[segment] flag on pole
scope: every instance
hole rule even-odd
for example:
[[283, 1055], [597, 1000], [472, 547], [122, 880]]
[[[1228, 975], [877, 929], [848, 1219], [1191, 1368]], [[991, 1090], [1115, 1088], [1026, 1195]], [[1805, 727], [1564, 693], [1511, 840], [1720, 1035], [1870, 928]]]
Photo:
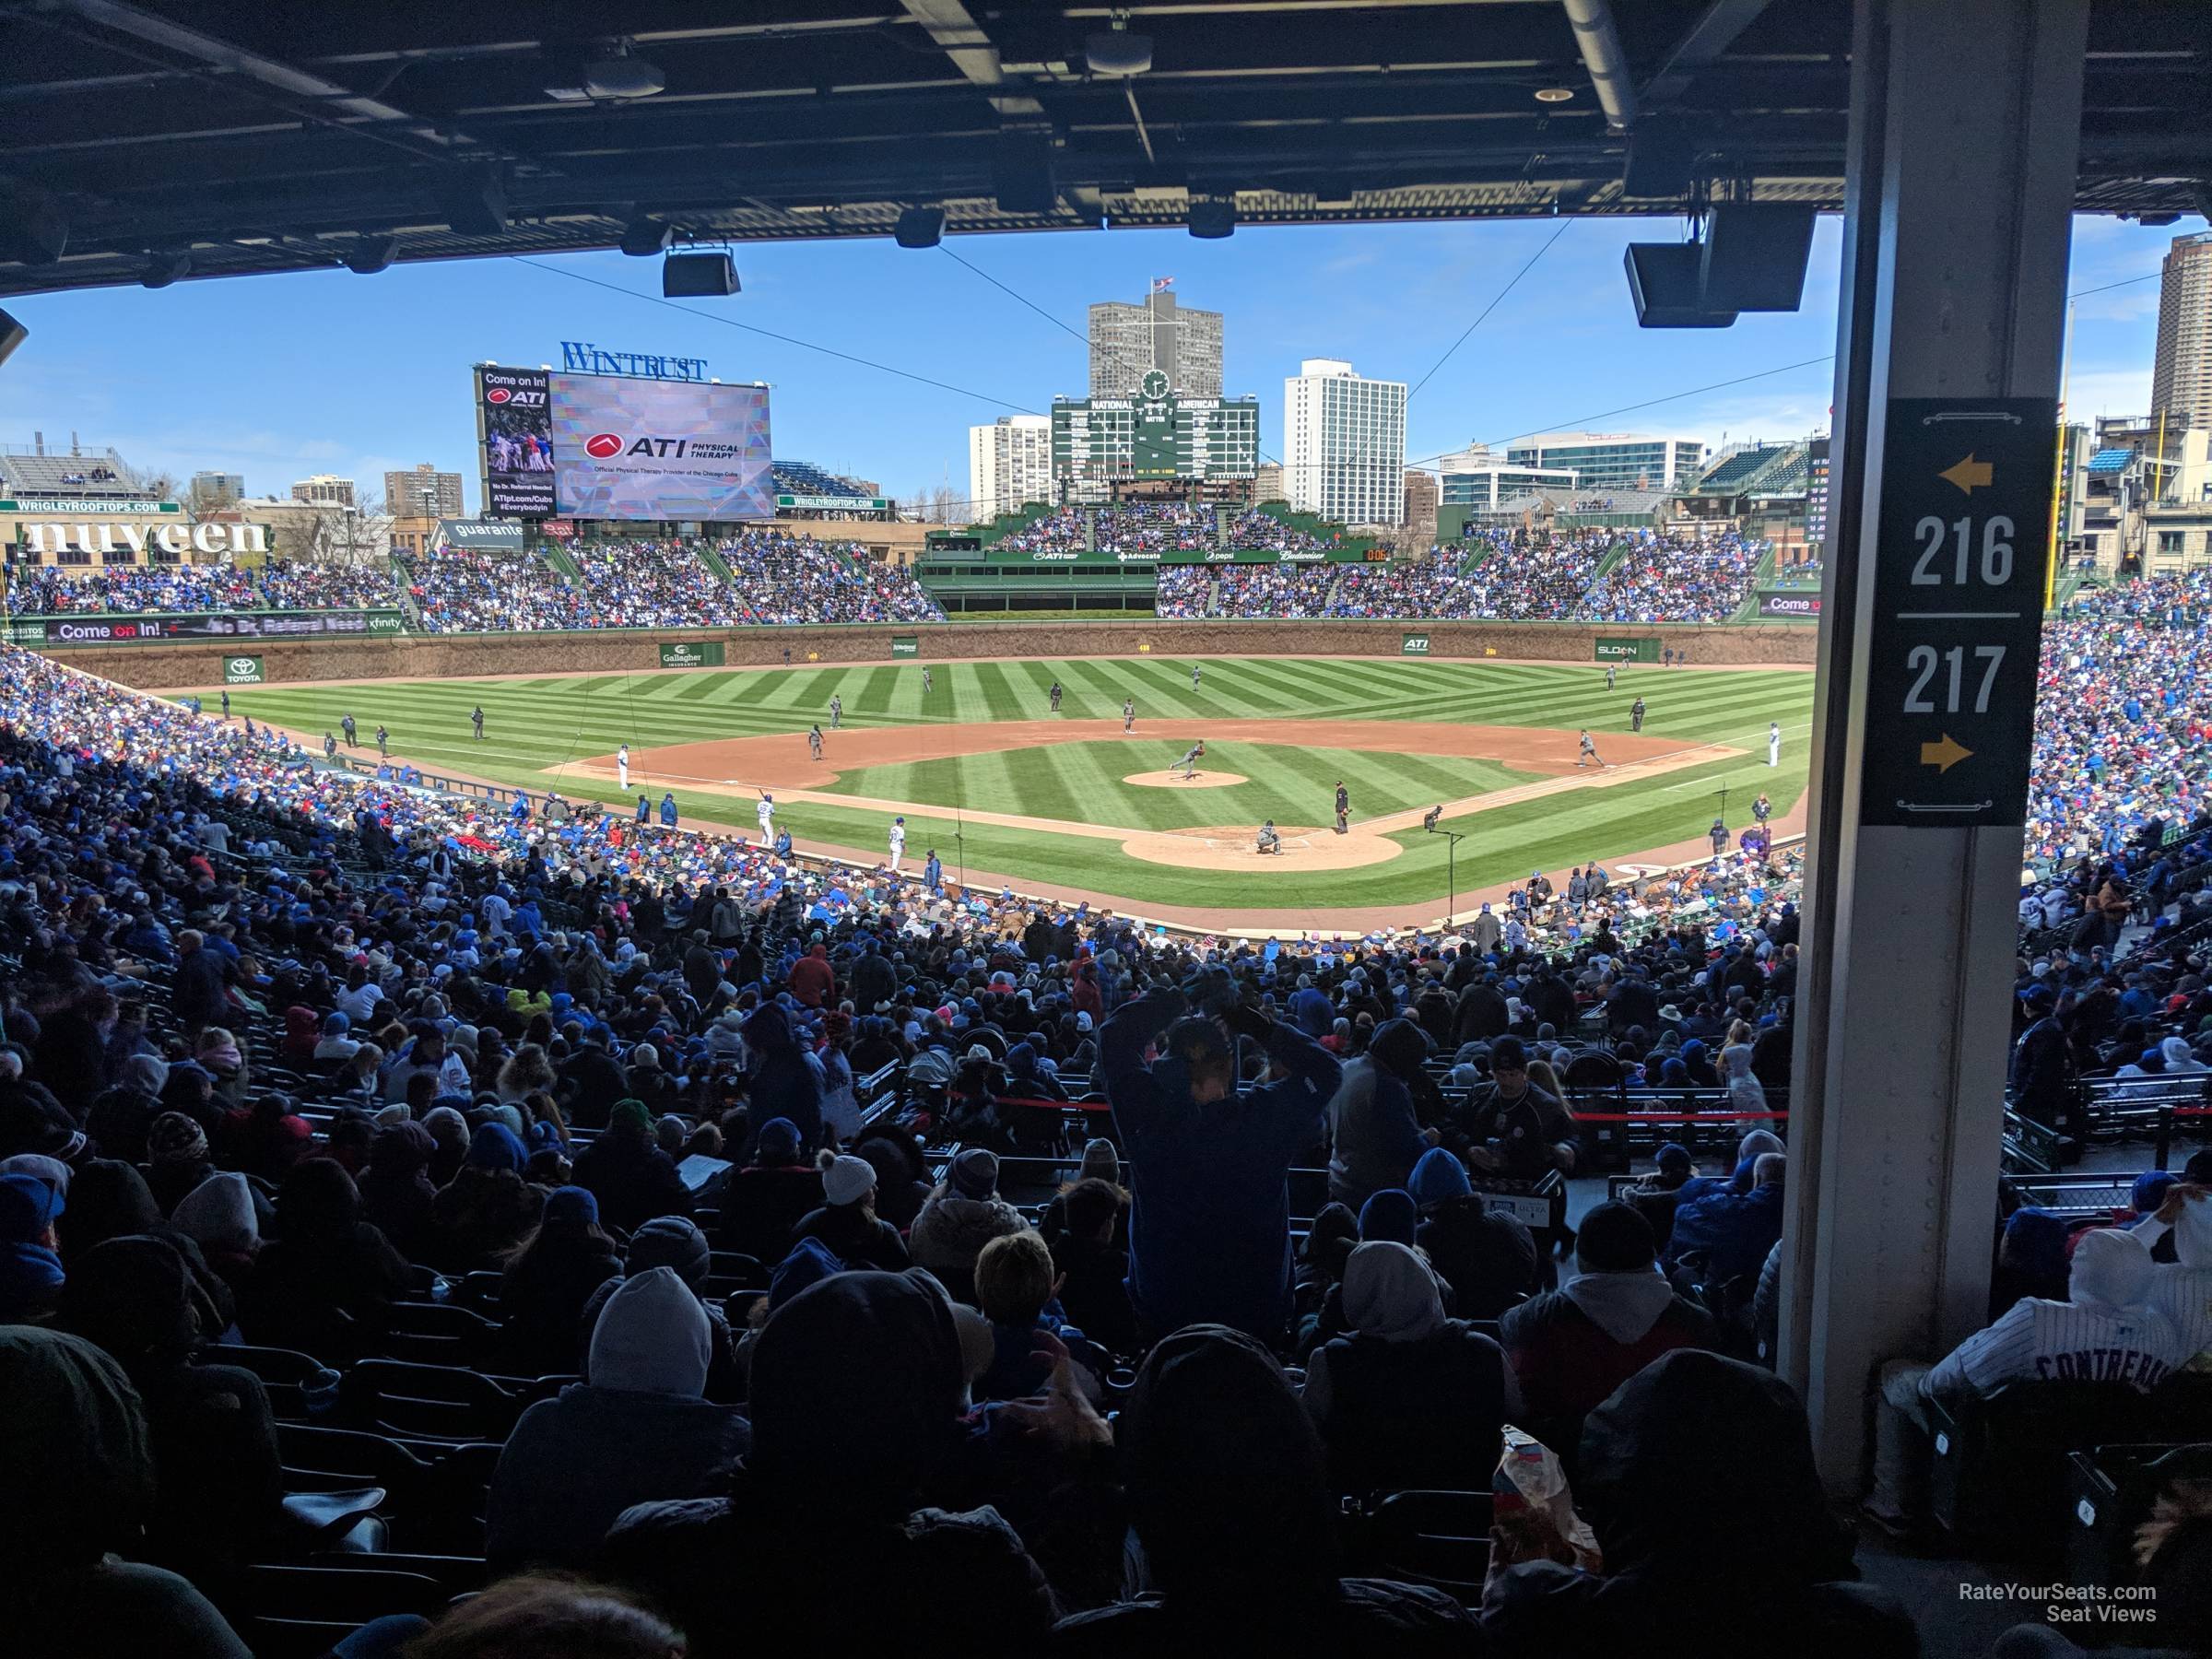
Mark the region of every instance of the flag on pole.
[[1157, 276], [1152, 279], [1151, 286], [1151, 291], [1157, 293], [1172, 288], [1174, 278], [1171, 276]]

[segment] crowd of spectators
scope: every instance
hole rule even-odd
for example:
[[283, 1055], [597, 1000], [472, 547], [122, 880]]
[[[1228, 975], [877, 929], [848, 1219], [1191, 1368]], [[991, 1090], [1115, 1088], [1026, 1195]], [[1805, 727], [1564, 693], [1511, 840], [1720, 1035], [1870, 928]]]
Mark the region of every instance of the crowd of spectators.
[[1610, 623], [1725, 622], [1735, 615], [1747, 594], [1765, 545], [1724, 529], [1709, 535], [1641, 529], [1618, 534], [1630, 544], [1628, 551], [1587, 589], [1574, 609], [1575, 619]]
[[159, 563], [125, 567], [20, 566], [12, 574], [7, 592], [7, 610], [21, 616], [265, 610], [324, 610], [393, 606], [398, 600], [384, 563], [341, 564], [272, 558], [260, 565]]
[[1279, 553], [1325, 552], [1340, 544], [1337, 537], [1321, 535], [1300, 528], [1254, 506], [1237, 514], [1230, 521], [1228, 546], [1237, 548], [1273, 550]]
[[1095, 545], [1099, 551], [1110, 554], [1203, 550], [1220, 547], [1218, 510], [1209, 504], [1171, 501], [1132, 501], [1095, 509]]
[[751, 623], [825, 623], [942, 620], [945, 613], [906, 567], [877, 561], [857, 543], [830, 542], [761, 527], [720, 539], [715, 546], [735, 577], [741, 621]]
[[1072, 557], [1084, 553], [1088, 546], [1088, 522], [1087, 511], [1072, 505], [1043, 513], [1021, 527], [1000, 537], [993, 546], [1009, 552], [1062, 554]]
[[700, 556], [696, 546], [682, 540], [631, 539], [572, 544], [569, 551], [582, 576], [588, 627], [671, 627], [727, 626], [746, 619], [739, 594]]
[[408, 576], [408, 592], [418, 608], [421, 628], [434, 633], [559, 630], [588, 627], [587, 596], [534, 553], [501, 553], [482, 549], [446, 547], [403, 559]]
[[1773, 585], [1779, 588], [1819, 588], [1823, 583], [1823, 563], [1818, 558], [1798, 561], [1779, 563], [1773, 576]]

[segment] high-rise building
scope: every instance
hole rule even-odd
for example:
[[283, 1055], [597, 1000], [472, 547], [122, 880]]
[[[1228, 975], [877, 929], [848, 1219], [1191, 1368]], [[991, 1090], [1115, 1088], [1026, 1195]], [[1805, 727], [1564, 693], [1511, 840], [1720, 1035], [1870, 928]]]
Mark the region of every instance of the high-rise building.
[[397, 516], [454, 519], [464, 516], [463, 478], [458, 472], [439, 472], [430, 462], [423, 462], [410, 471], [388, 471], [382, 476], [386, 512]]
[[2212, 427], [2212, 230], [2175, 238], [2163, 263], [2152, 387], [2151, 408], [2154, 427], [2162, 415], [2168, 428]]
[[1406, 468], [1404, 477], [1404, 545], [1409, 550], [1424, 549], [1435, 544], [1438, 530], [1439, 482], [1436, 475], [1420, 468]]
[[1279, 462], [1267, 461], [1259, 464], [1255, 471], [1253, 497], [1254, 502], [1280, 501], [1286, 500], [1284, 469]]
[[234, 504], [245, 496], [244, 478], [240, 474], [204, 470], [194, 474], [191, 479], [190, 492], [195, 506], [204, 509]]
[[1170, 390], [1182, 399], [1223, 397], [1224, 334], [1222, 313], [1179, 307], [1171, 277], [1159, 277], [1144, 301], [1138, 303], [1101, 302], [1088, 307], [1089, 398], [1128, 398], [1136, 393], [1147, 371], [1158, 369], [1167, 376]]
[[970, 428], [970, 514], [974, 522], [982, 523], [1030, 502], [1053, 502], [1055, 499], [1053, 477], [1053, 419], [1048, 416], [1017, 415]]
[[293, 500], [323, 505], [335, 505], [348, 507], [356, 506], [356, 488], [354, 480], [331, 475], [318, 475], [307, 479], [295, 482], [290, 492]]
[[1405, 437], [1407, 389], [1406, 382], [1368, 380], [1355, 374], [1349, 363], [1339, 359], [1303, 359], [1299, 375], [1286, 379], [1284, 471], [1288, 500], [1294, 509], [1352, 524], [1397, 524], [1403, 521], [1405, 503]]
[[1507, 461], [1520, 466], [1571, 469], [1576, 475], [1576, 488], [1586, 493], [1609, 490], [1673, 491], [1695, 481], [1702, 470], [1706, 448], [1701, 441], [1691, 437], [1588, 433], [1555, 433], [1522, 440], [1507, 446]]
[[1466, 507], [1480, 514], [1493, 512], [1509, 500], [1535, 492], [1571, 493], [1577, 487], [1577, 476], [1571, 468], [1525, 465], [1511, 462], [1505, 455], [1479, 444], [1472, 444], [1465, 450], [1443, 456], [1439, 463], [1441, 504]]

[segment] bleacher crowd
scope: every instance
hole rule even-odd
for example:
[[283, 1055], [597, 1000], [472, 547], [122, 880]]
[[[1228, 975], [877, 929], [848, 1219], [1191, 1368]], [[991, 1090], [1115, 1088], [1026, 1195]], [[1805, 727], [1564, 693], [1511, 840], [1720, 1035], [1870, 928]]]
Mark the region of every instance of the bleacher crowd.
[[389, 572], [383, 564], [339, 564], [272, 558], [259, 565], [157, 563], [132, 567], [17, 566], [7, 588], [7, 611], [19, 616], [250, 610], [308, 610], [391, 606], [397, 602]]
[[508, 553], [448, 547], [401, 559], [408, 579], [408, 593], [418, 611], [422, 629], [434, 633], [559, 630], [586, 627], [585, 595], [534, 553]]
[[1731, 619], [1745, 600], [1765, 547], [1727, 529], [1705, 535], [1641, 528], [1625, 534], [1630, 549], [1592, 583], [1577, 602], [1573, 613], [1575, 619], [1612, 623], [1722, 622]]
[[735, 578], [740, 620], [750, 623], [828, 623], [943, 620], [945, 613], [905, 567], [876, 561], [858, 543], [829, 542], [760, 527], [724, 537], [714, 544]]

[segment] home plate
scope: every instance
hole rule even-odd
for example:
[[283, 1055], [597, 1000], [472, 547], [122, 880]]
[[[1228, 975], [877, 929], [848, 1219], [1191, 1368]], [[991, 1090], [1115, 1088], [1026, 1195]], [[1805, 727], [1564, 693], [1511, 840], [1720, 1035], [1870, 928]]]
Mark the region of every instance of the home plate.
[[1260, 873], [1280, 870], [1306, 873], [1359, 867], [1394, 860], [1403, 850], [1399, 842], [1358, 830], [1341, 836], [1323, 828], [1278, 826], [1282, 851], [1277, 854], [1262, 854], [1257, 852], [1258, 825], [1206, 827], [1135, 834], [1122, 844], [1125, 854], [1143, 861], [1182, 868]]

